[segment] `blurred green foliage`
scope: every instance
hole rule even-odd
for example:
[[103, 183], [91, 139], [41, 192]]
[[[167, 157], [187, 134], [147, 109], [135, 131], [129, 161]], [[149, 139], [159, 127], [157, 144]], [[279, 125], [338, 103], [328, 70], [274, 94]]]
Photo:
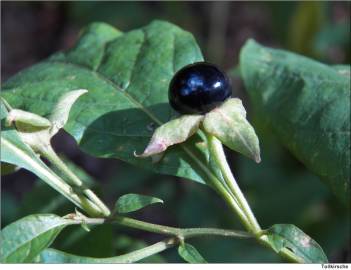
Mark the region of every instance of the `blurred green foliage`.
[[[276, 138], [250, 112], [250, 105], [237, 78], [233, 76], [234, 87], [242, 98], [260, 138], [262, 162], [258, 165], [247, 158], [228, 152], [233, 171], [263, 227], [267, 227], [275, 223], [291, 223], [297, 225], [321, 245], [331, 261], [340, 262], [350, 261], [350, 213], [338, 203], [336, 199], [318, 178], [309, 172], [284, 149], [280, 145]], [[294, 51], [328, 63], [350, 63], [350, 2], [341, 3], [323, 2], [279, 2], [255, 3], [232, 2], [226, 24], [223, 54], [210, 54], [223, 58], [210, 60], [229, 68], [235, 66], [240, 47], [248, 37], [258, 37], [260, 42]], [[154, 174], [114, 160], [110, 174], [104, 179], [93, 180], [78, 168], [80, 176], [88, 181], [108, 203], [111, 207], [119, 196], [130, 192], [150, 195], [162, 198], [166, 204], [151, 206], [131, 216], [152, 222], [182, 227], [207, 226], [226, 228], [240, 228], [239, 222], [228, 215], [228, 209], [216, 194], [205, 186], [187, 181], [178, 181], [173, 177]], [[162, 19], [172, 22], [193, 33], [205, 55], [209, 55], [212, 48], [206, 45], [210, 39], [208, 30], [217, 18], [209, 16], [216, 2], [95, 2], [68, 2], [57, 4], [63, 6], [67, 28], [77, 29], [93, 21], [103, 21], [113, 24], [120, 30], [125, 31], [142, 26], [154, 19]], [[65, 229], [55, 242], [52, 247], [79, 255], [107, 257], [128, 252], [159, 240], [160, 236], [115, 226], [104, 225], [91, 228], [90, 234], [78, 226]], [[1, 205], [1, 223], [2, 227], [19, 218], [32, 213], [52, 212], [61, 216], [74, 211], [71, 204], [49, 187], [38, 181], [20, 196], [11, 188], [6, 188], [6, 181], [10, 181], [10, 175], [2, 178]], [[190, 241], [209, 262], [277, 262], [281, 260], [278, 256], [250, 241], [215, 238], [198, 238]], [[181, 262], [175, 248], [147, 259], [146, 262]], [[263, 35], [249, 11], [258, 9], [264, 23]], [[38, 7], [36, 3], [16, 3], [19, 8]], [[244, 23], [237, 25], [238, 19]]]

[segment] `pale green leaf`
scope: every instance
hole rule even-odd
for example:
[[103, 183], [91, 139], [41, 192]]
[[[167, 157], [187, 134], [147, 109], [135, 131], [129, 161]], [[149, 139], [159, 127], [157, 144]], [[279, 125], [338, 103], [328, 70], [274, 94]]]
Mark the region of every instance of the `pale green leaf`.
[[152, 204], [159, 203], [163, 203], [163, 200], [154, 197], [143, 195], [138, 194], [134, 194], [130, 193], [132, 194], [126, 194], [120, 197], [117, 201], [115, 205], [115, 210], [119, 213], [126, 213], [136, 211], [145, 207]]
[[154, 133], [148, 145], [144, 151], [141, 155], [135, 155], [138, 157], [147, 157], [164, 152], [168, 147], [172, 145], [181, 143], [185, 141], [190, 137], [196, 133], [203, 118], [203, 116], [199, 115], [184, 115], [180, 117], [170, 121], [157, 128]]
[[84, 89], [80, 89], [78, 90], [73, 90], [64, 94], [58, 101], [53, 109], [52, 113], [49, 118], [49, 119], [52, 124], [52, 128], [50, 130], [50, 135], [52, 136], [56, 134], [59, 130], [59, 129], [63, 128], [67, 121], [69, 116], [69, 113], [73, 105], [80, 96], [88, 92], [88, 91]]
[[17, 109], [14, 109], [9, 112], [7, 119], [7, 123], [10, 125], [14, 123], [15, 121], [18, 125], [23, 126], [26, 131], [31, 132], [33, 131], [45, 129], [51, 127], [51, 122], [47, 119], [36, 114]]
[[231, 149], [240, 153], [256, 161], [257, 163], [260, 162], [260, 154], [259, 141], [254, 129], [253, 128], [246, 118], [246, 112], [241, 100], [236, 98], [229, 99], [219, 107], [206, 114], [203, 124], [205, 130], [219, 139], [224, 144]]

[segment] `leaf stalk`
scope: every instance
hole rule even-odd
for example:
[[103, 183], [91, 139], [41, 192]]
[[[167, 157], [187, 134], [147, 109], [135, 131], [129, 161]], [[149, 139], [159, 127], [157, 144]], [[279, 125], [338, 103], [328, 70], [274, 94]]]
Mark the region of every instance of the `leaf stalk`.
[[52, 148], [50, 144], [44, 148], [43, 146], [40, 150], [41, 155], [49, 160], [53, 165], [64, 173], [69, 180], [69, 183], [76, 187], [81, 188], [82, 188], [83, 195], [84, 194], [99, 208], [102, 215], [106, 217], [110, 215], [111, 213], [107, 206], [104, 204], [92, 190], [84, 186], [84, 184], [67, 166], [60, 158]]

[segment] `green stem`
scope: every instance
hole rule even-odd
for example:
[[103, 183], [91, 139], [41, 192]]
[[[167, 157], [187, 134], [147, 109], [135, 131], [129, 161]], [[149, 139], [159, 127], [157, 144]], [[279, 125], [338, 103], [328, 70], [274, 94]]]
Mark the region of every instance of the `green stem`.
[[89, 215], [96, 216], [101, 216], [99, 208], [84, 196], [78, 195], [74, 193], [71, 187], [58, 176], [52, 170], [46, 166], [42, 165], [34, 160], [23, 151], [12, 144], [5, 138], [1, 138], [1, 146], [5, 146], [18, 155], [22, 157], [33, 169], [33, 171], [36, 171], [38, 176], [50, 186], [56, 190], [73, 203], [80, 208], [86, 211]]
[[228, 230], [211, 228], [187, 228], [185, 229], [166, 226], [155, 224], [150, 223], [130, 218], [126, 217], [120, 216], [113, 218], [113, 222], [118, 224], [137, 229], [145, 230], [146, 231], [161, 234], [177, 236], [184, 239], [198, 236], [211, 235], [223, 236], [230, 237], [245, 238], [252, 237], [251, 235], [245, 232], [239, 231]]
[[211, 182], [209, 183], [222, 197], [226, 202], [232, 209], [236, 213], [240, 220], [247, 230], [251, 231], [252, 226], [244, 213], [238, 204], [235, 198], [233, 198], [221, 181], [214, 175], [210, 169], [209, 169], [200, 161], [198, 159], [185, 145], [181, 145], [183, 148], [193, 160], [206, 174], [208, 178]]
[[[269, 248], [273, 249], [267, 237], [267, 236], [261, 234], [262, 231], [246, 199], [236, 181], [227, 162], [223, 148], [222, 144], [216, 137], [207, 134], [209, 144], [210, 152], [214, 158], [221, 171], [227, 185], [239, 204], [250, 224], [250, 231], [255, 235], [258, 242]], [[294, 262], [303, 263], [303, 261], [291, 251], [287, 248], [283, 248], [278, 254], [283, 257], [289, 261]]]
[[103, 264], [110, 263], [108, 264], [125, 263], [132, 263], [137, 262], [143, 259], [159, 253], [169, 248], [173, 247], [179, 243], [179, 239], [176, 237], [170, 237], [172, 238], [165, 239], [149, 246], [130, 252], [126, 254], [105, 258], [97, 258], [81, 256], [70, 254], [62, 251], [49, 248], [44, 251], [44, 255], [42, 254], [39, 256], [41, 257], [39, 261], [41, 263], [47, 263], [45, 262], [53, 263], [52, 258], [55, 258], [55, 263], [80, 263], [99, 264]]
[[[174, 236], [174, 240], [173, 244], [166, 247], [168, 248], [173, 246], [179, 241], [183, 241], [187, 239], [195, 237], [208, 236], [217, 236], [239, 238], [251, 238], [256, 237], [248, 232], [241, 231], [231, 230], [212, 228], [179, 228], [150, 223], [142, 221], [127, 217], [118, 216], [111, 218], [106, 219], [104, 218], [97, 218], [77, 217], [73, 219], [73, 223], [79, 224], [83, 223], [93, 225], [98, 225], [106, 223], [114, 223], [131, 228], [164, 235]], [[294, 262], [302, 263], [304, 262], [291, 251], [289, 249], [283, 248], [278, 254], [283, 257], [289, 261]], [[272, 248], [266, 236], [262, 235], [260, 238], [256, 238], [261, 244], [267, 247]], [[157, 252], [163, 251], [163, 249]], [[149, 248], [152, 250], [154, 248]]]
[[111, 213], [107, 206], [100, 200], [92, 190], [85, 187], [84, 188], [84, 184], [67, 166], [58, 156], [51, 146], [46, 146], [45, 148], [40, 151], [43, 156], [43, 157], [47, 158], [50, 162], [60, 170], [67, 176], [70, 181], [71, 184], [79, 188], [82, 188], [83, 193], [97, 206], [99, 207], [103, 216], [109, 216]]
[[137, 229], [159, 234], [166, 235], [175, 236], [181, 239], [186, 239], [194, 237], [207, 236], [221, 236], [225, 237], [246, 238], [251, 238], [254, 236], [249, 233], [241, 231], [229, 230], [213, 228], [179, 228], [150, 223], [123, 216], [119, 216], [115, 217], [106, 219], [102, 218], [95, 218], [77, 217], [72, 221], [78, 224], [84, 223], [87, 224], [96, 225], [106, 223], [114, 223], [131, 228]]
[[[148, 257], [159, 253], [178, 244], [179, 240], [178, 238], [174, 237], [173, 237], [161, 241], [154, 244], [138, 250], [130, 252], [130, 253], [123, 255], [117, 256], [118, 260], [122, 263], [133, 263], [141, 260]], [[107, 259], [113, 263], [117, 263], [116, 259], [110, 258], [112, 259]], [[106, 261], [102, 261], [99, 263], [104, 262], [108, 262]], [[103, 260], [105, 259], [100, 259]]]
[[210, 152], [220, 169], [222, 173], [224, 179], [227, 185], [232, 193], [235, 197], [240, 206], [240, 207], [245, 214], [251, 225], [250, 230], [251, 231], [256, 234], [260, 232], [261, 229], [247, 201], [236, 181], [227, 162], [223, 148], [222, 143], [215, 137], [211, 135], [208, 135], [208, 140]]

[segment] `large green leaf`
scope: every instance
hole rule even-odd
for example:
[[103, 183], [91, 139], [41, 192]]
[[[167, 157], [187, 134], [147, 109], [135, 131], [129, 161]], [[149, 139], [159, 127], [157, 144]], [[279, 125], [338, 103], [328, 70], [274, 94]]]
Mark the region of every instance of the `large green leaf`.
[[64, 53], [57, 53], [45, 61], [17, 74], [3, 85], [3, 95], [13, 107], [36, 113], [43, 116], [49, 115], [55, 103], [62, 94], [74, 89], [87, 89], [88, 93], [81, 97], [73, 107], [65, 130], [74, 136], [82, 150], [97, 157], [118, 158], [135, 165], [151, 169], [156, 172], [184, 177], [204, 183], [206, 178], [202, 170], [209, 166], [207, 148], [202, 144], [199, 135], [193, 136], [190, 141], [180, 146], [171, 147], [160, 163], [152, 164], [151, 159], [142, 159], [134, 157], [133, 152], [141, 153], [146, 147], [155, 127], [171, 119], [175, 113], [168, 104], [168, 84], [175, 72], [187, 64], [203, 60], [200, 50], [192, 35], [167, 22], [155, 21], [145, 27], [123, 34], [109, 25], [98, 23], [91, 24], [83, 32], [75, 47]]
[[50, 245], [65, 226], [73, 224], [72, 220], [62, 218], [52, 214], [42, 214], [38, 215], [30, 215], [6, 226], [1, 232], [0, 261], [3, 263], [21, 263], [32, 262], [33, 260], [39, 253]]
[[250, 39], [242, 49], [240, 57], [240, 67], [246, 88], [260, 117], [266, 121], [288, 149], [311, 170], [327, 182], [338, 197], [348, 205], [350, 184], [350, 73], [323, 64], [295, 54], [280, 50], [265, 48]]
[[312, 239], [296, 226], [292, 224], [276, 224], [267, 230], [268, 234], [267, 235], [270, 243], [275, 251], [278, 252], [283, 248], [288, 248], [305, 263], [327, 263], [328, 260], [322, 249], [317, 242]]

